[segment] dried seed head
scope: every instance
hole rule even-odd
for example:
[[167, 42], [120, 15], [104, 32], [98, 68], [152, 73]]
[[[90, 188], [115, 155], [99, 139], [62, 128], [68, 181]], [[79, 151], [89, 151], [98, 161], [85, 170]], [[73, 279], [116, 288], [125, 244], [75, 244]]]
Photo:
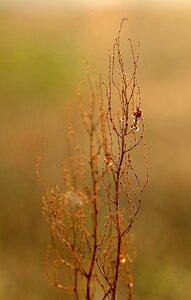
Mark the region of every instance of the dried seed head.
[[121, 264], [125, 264], [127, 260], [125, 256], [121, 254], [120, 257], [120, 262]]
[[129, 285], [130, 288], [134, 287], [133, 286], [133, 282], [130, 282]]
[[104, 162], [105, 161], [107, 166], [109, 167], [113, 166], [112, 165], [111, 155], [108, 153], [106, 153], [104, 158]]
[[122, 116], [120, 119], [121, 122], [124, 122], [125, 118], [125, 116]]

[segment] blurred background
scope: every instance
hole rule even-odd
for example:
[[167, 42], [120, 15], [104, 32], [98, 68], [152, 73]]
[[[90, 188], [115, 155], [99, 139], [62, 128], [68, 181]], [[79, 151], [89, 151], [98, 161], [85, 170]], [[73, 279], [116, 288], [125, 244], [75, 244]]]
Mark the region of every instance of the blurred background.
[[139, 81], [141, 85], [146, 129], [146, 141], [148, 148], [148, 158], [150, 169], [150, 182], [145, 194], [142, 208], [134, 228], [137, 257], [133, 268], [135, 300], [160, 300], [191, 299], [191, 220], [190, 216], [191, 206], [191, 141], [190, 136], [191, 116], [191, 1], [149, 0], [120, 1], [62, 0], [53, 1], [49, 0], [28, 1], [20, 0], [1, 0], [0, 5], [0, 135], [1, 139], [0, 156], [0, 299], [13, 300], [34, 300], [65, 299], [62, 294], [49, 284], [44, 272], [43, 255], [48, 239], [48, 230], [41, 214], [41, 192], [35, 176], [35, 163], [38, 155], [42, 156], [42, 172], [48, 186], [61, 181], [61, 171], [60, 164], [65, 155], [64, 139], [65, 133], [64, 104], [68, 100], [75, 105], [77, 84], [84, 74], [82, 56], [88, 60], [95, 78], [101, 73], [107, 77], [107, 50], [112, 47], [121, 19], [126, 16], [129, 20], [125, 34], [135, 42], [141, 41], [141, 57], [139, 67]]

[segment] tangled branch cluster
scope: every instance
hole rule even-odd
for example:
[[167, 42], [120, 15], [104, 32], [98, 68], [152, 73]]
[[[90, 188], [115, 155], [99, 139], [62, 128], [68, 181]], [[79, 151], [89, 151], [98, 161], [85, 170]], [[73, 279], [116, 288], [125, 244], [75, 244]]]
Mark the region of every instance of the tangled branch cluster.
[[[42, 205], [45, 219], [49, 226], [50, 240], [46, 253], [46, 268], [50, 282], [63, 291], [73, 293], [73, 299], [101, 299], [132, 299], [132, 293], [133, 281], [131, 273], [131, 267], [133, 259], [133, 250], [130, 231], [141, 206], [143, 192], [148, 181], [147, 165], [145, 176], [142, 180], [136, 170], [134, 163], [134, 152], [137, 147], [145, 148], [142, 142], [144, 131], [143, 113], [141, 107], [141, 97], [140, 88], [137, 81], [137, 70], [139, 55], [139, 49], [135, 52], [130, 39], [130, 47], [133, 60], [133, 69], [130, 77], [127, 75], [120, 44], [122, 27], [126, 19], [123, 19], [111, 53], [109, 51], [109, 61], [108, 82], [103, 82], [101, 78], [98, 83], [94, 82], [87, 67], [86, 81], [89, 90], [88, 105], [84, 108], [82, 96], [82, 84], [78, 92], [79, 105], [82, 119], [87, 138], [87, 145], [83, 145], [78, 142], [78, 136], [70, 117], [67, 122], [69, 155], [66, 162], [62, 164], [64, 183], [63, 191], [58, 185], [48, 191], [43, 182], [39, 173], [39, 160], [36, 169], [38, 178], [41, 183], [43, 191]], [[146, 155], [142, 154], [144, 161]]]

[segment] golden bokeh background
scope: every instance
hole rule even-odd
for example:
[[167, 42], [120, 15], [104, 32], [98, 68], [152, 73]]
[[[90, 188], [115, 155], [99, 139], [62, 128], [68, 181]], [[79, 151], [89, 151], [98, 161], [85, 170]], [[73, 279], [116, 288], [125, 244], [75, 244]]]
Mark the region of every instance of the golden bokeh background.
[[[80, 0], [71, 6], [63, 1], [61, 6], [40, 5], [28, 6], [12, 1], [0, 5], [0, 117], [1, 121], [0, 132], [1, 139], [0, 156], [0, 199], [1, 203], [0, 216], [0, 298], [8, 300], [16, 299], [21, 300], [65, 299], [62, 294], [49, 284], [44, 272], [43, 255], [48, 239], [48, 230], [42, 217], [40, 200], [41, 192], [35, 176], [34, 164], [38, 155], [42, 156], [42, 172], [48, 185], [61, 181], [61, 171], [60, 164], [65, 155], [64, 141], [65, 137], [64, 103], [68, 100], [76, 106], [76, 87], [84, 72], [82, 56], [88, 60], [95, 79], [101, 73], [106, 77], [107, 61], [107, 51], [112, 45], [122, 18], [126, 16], [129, 20], [124, 34], [135, 42], [141, 41], [141, 57], [139, 67], [139, 81], [141, 86], [146, 127], [145, 137], [148, 148], [148, 158], [150, 169], [150, 182], [145, 195], [141, 211], [134, 227], [137, 257], [133, 267], [135, 299], [160, 300], [191, 299], [191, 237], [190, 233], [191, 225], [190, 213], [191, 209], [191, 141], [190, 137], [191, 119], [191, 8], [182, 1], [182, 6], [151, 5], [151, 1], [146, 4], [136, 1], [136, 5], [124, 0], [121, 6], [113, 5], [108, 1], [102, 6], [80, 4]], [[128, 41], [123, 36], [123, 46], [128, 45]], [[77, 110], [75, 118], [79, 117]]]

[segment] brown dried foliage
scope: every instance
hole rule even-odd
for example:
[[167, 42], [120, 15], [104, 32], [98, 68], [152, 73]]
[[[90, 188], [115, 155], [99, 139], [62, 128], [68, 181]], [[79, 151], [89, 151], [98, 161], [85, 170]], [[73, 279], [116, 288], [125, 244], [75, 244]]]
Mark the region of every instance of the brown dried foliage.
[[[50, 282], [63, 291], [72, 291], [74, 299], [103, 299], [132, 299], [132, 290], [133, 284], [131, 269], [134, 253], [130, 232], [141, 205], [143, 193], [148, 181], [147, 165], [145, 164], [145, 174], [143, 181], [135, 169], [134, 149], [138, 147], [143, 148], [142, 157], [145, 162], [144, 145], [142, 141], [144, 134], [144, 127], [140, 88], [137, 81], [137, 70], [139, 54], [139, 48], [135, 53], [131, 40], [129, 40], [133, 63], [132, 73], [129, 78], [122, 55], [120, 43], [121, 39], [121, 32], [125, 19], [123, 19], [111, 53], [109, 51], [109, 61], [108, 82], [103, 82], [101, 78], [97, 84], [93, 81], [87, 65], [86, 81], [89, 91], [87, 108], [83, 107], [82, 87], [83, 83], [81, 83], [78, 93], [81, 115], [87, 138], [87, 147], [80, 144], [70, 116], [67, 122], [69, 155], [66, 162], [62, 164], [64, 183], [64, 190], [57, 185], [49, 192], [42, 181], [39, 171], [39, 159], [36, 168], [37, 176], [42, 185], [43, 193], [42, 203], [44, 217], [49, 226], [50, 240], [46, 253], [45, 263], [47, 272]], [[66, 115], [70, 115], [69, 107]]]

